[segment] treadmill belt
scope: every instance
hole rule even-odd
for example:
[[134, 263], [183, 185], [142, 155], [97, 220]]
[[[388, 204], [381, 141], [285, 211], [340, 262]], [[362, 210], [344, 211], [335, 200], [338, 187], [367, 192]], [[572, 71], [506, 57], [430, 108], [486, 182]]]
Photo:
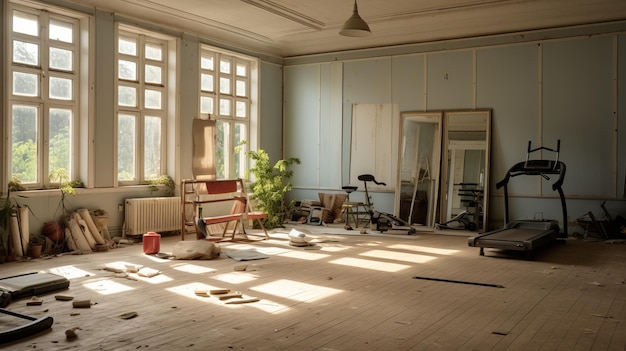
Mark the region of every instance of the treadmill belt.
[[499, 240], [508, 241], [524, 241], [532, 238], [546, 231], [543, 230], [538, 230], [515, 228], [509, 229], [482, 236], [481, 239]]

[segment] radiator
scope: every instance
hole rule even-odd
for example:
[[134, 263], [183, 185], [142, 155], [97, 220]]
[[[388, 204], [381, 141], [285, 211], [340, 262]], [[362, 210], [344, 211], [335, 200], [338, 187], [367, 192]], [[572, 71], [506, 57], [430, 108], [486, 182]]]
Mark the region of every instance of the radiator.
[[152, 197], [150, 198], [136, 198], [126, 199], [125, 204], [125, 227], [124, 231], [126, 235], [141, 235], [151, 231], [156, 232], [173, 231], [180, 230], [181, 226], [181, 222], [180, 197]]

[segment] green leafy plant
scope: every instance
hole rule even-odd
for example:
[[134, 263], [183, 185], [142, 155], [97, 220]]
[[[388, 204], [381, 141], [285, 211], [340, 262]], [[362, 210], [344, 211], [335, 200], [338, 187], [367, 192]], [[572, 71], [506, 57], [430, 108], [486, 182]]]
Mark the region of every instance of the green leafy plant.
[[49, 174], [49, 178], [51, 182], [59, 184], [59, 188], [63, 195], [68, 194], [72, 195], [75, 194], [75, 188], [83, 187], [85, 185], [79, 180], [70, 180], [67, 171], [63, 168], [59, 168]]
[[8, 190], [11, 191], [23, 191], [27, 189], [22, 185], [22, 184], [19, 178], [13, 176], [10, 180], [8, 184]]
[[272, 166], [269, 159], [269, 155], [263, 148], [256, 151], [249, 151], [245, 153], [250, 159], [254, 161], [254, 166], [248, 170], [248, 174], [254, 175], [254, 182], [251, 187], [251, 199], [255, 201], [256, 206], [258, 210], [265, 212], [269, 216], [264, 220], [264, 224], [268, 229], [282, 227], [286, 213], [293, 207], [294, 201], [286, 203], [285, 194], [292, 190], [292, 185], [289, 181], [293, 175], [293, 171], [289, 167], [295, 164], [300, 164], [300, 160], [296, 158], [281, 159]]
[[10, 189], [6, 197], [0, 200], [0, 263], [4, 261], [5, 258], [9, 256], [9, 234], [10, 236], [9, 224], [10, 218], [13, 210], [13, 206], [10, 199]]
[[158, 177], [151, 179], [147, 181], [149, 188], [151, 192], [155, 192], [159, 190], [159, 186], [164, 186], [167, 190], [167, 196], [173, 196], [175, 191], [175, 183], [173, 179], [168, 175], [162, 175]]

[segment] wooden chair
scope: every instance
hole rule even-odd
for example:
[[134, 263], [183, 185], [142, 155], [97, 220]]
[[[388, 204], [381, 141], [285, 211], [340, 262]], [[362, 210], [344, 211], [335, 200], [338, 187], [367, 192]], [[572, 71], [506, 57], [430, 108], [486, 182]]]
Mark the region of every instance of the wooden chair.
[[[196, 229], [198, 239], [203, 239], [212, 240], [207, 236], [205, 238], [195, 220], [191, 223], [187, 217], [189, 207], [193, 208], [194, 220], [197, 212], [205, 226], [210, 226], [218, 224], [223, 225], [222, 236], [215, 239], [223, 240], [232, 224], [231, 240], [235, 240], [235, 235], [241, 225], [241, 232], [246, 235], [244, 223], [248, 220], [257, 221], [264, 233], [265, 239], [270, 238], [263, 223], [263, 219], [267, 218], [267, 214], [262, 212], [253, 211], [242, 179], [238, 178], [236, 179], [210, 180], [182, 180], [181, 185], [182, 231], [181, 236], [183, 241], [186, 227], [192, 224]], [[223, 203], [226, 202], [233, 202], [229, 213], [213, 214], [218, 213], [225, 208], [217, 209], [212, 205], [208, 216], [207, 212], [198, 210], [205, 204], [209, 205]]]

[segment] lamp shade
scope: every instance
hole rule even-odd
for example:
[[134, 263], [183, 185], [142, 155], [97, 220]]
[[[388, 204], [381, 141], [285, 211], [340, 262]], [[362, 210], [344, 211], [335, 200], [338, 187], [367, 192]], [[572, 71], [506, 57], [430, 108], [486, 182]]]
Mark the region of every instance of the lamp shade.
[[358, 10], [356, 0], [355, 0], [353, 13], [351, 17], [345, 22], [340, 32], [339, 33], [344, 36], [355, 37], [361, 37], [370, 35], [371, 31], [369, 27], [366, 22], [362, 19], [358, 13]]

